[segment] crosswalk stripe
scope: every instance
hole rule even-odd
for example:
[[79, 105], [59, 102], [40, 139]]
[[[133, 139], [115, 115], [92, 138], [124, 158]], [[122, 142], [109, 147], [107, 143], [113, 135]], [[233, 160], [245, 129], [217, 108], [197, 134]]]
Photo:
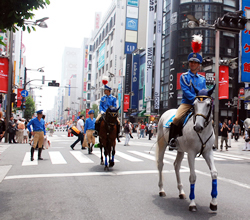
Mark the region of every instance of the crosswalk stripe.
[[[248, 159], [249, 161], [250, 158], [248, 157], [246, 157], [238, 155], [234, 155], [226, 153], [226, 156], [237, 158], [244, 159]], [[222, 155], [222, 153], [216, 152], [213, 153], [216, 155]]]
[[144, 160], [139, 159], [124, 153], [119, 151], [116, 151], [116, 155], [123, 158], [132, 162], [139, 162]]
[[62, 154], [58, 151], [49, 151], [49, 154], [51, 161], [52, 164], [67, 164], [66, 160], [63, 158]]
[[23, 166], [38, 165], [38, 159], [37, 161], [38, 154], [37, 150], [35, 153], [34, 151], [34, 161], [32, 161], [30, 160], [31, 154], [30, 152], [26, 152], [25, 156], [22, 163], [22, 167]]
[[77, 151], [70, 151], [71, 154], [81, 163], [94, 163], [94, 162], [82, 153], [83, 152]]
[[216, 158], [217, 157], [225, 159], [236, 160], [243, 160], [243, 159], [231, 157], [232, 156], [228, 156], [216, 154]]
[[[100, 151], [93, 151], [92, 154], [93, 154], [99, 158], [101, 157]], [[114, 158], [114, 162], [121, 162], [119, 160], [115, 159]], [[104, 159], [104, 156], [103, 157]]]

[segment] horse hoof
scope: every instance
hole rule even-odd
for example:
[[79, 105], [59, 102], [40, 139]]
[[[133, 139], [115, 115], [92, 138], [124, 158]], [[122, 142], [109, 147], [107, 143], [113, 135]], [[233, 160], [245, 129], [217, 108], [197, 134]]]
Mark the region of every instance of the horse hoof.
[[104, 163], [105, 162], [101, 161], [100, 165], [104, 165]]
[[161, 197], [165, 197], [166, 195], [166, 193], [164, 192], [159, 192], [159, 196]]
[[110, 162], [109, 165], [109, 167], [113, 167], [114, 166], [114, 162]]
[[184, 194], [180, 194], [179, 197], [181, 199], [186, 199], [186, 195]]
[[197, 210], [196, 206], [189, 206], [189, 211], [196, 212]]
[[104, 168], [104, 171], [109, 171], [109, 169], [106, 165]]
[[213, 211], [217, 211], [217, 205], [212, 205], [214, 204], [210, 203], [210, 209]]

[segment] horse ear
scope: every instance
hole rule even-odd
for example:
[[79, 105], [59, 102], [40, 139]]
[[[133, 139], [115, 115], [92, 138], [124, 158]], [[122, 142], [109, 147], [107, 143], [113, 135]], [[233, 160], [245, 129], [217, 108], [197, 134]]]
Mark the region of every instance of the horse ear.
[[196, 95], [198, 95], [199, 91], [192, 83], [192, 85], [195, 91]]
[[209, 98], [212, 94], [216, 86], [216, 84], [212, 87], [214, 88], [211, 88], [208, 92], [208, 93]]
[[116, 111], [119, 111], [120, 107], [119, 105], [119, 109], [118, 107]]

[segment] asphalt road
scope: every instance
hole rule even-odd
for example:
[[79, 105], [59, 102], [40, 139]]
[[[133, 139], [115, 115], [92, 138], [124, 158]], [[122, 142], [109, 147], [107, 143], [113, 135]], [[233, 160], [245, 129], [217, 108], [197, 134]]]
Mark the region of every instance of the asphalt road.
[[[130, 142], [130, 146], [123, 146], [124, 142], [117, 144], [116, 150], [115, 165], [109, 172], [104, 171], [104, 167], [100, 165], [99, 149], [94, 149], [93, 155], [88, 155], [87, 150], [81, 150], [79, 143], [73, 152], [69, 146], [77, 137], [66, 137], [67, 133], [57, 132], [51, 139], [51, 148], [42, 152], [43, 161], [29, 161], [29, 154], [30, 146], [26, 144], [10, 144], [0, 143], [0, 219], [26, 219], [92, 219], [96, 220], [103, 219], [188, 219], [250, 219], [249, 209], [250, 181], [250, 151], [240, 151], [245, 142], [241, 139], [237, 142], [232, 141], [232, 147], [226, 152], [214, 151], [216, 167], [219, 173], [218, 182], [218, 212], [211, 212], [209, 208], [212, 183], [209, 170], [203, 158], [197, 159], [196, 164], [197, 178], [195, 191], [197, 208], [197, 213], [188, 212], [189, 199], [182, 200], [178, 199], [178, 191], [173, 166], [175, 152], [166, 151], [165, 158], [167, 162], [164, 166], [164, 186], [167, 197], [158, 197], [158, 179], [154, 151], [155, 137], [150, 141], [145, 138], [139, 140], [135, 137]], [[184, 188], [188, 199], [189, 191], [189, 172], [187, 160], [183, 160], [181, 175]]]

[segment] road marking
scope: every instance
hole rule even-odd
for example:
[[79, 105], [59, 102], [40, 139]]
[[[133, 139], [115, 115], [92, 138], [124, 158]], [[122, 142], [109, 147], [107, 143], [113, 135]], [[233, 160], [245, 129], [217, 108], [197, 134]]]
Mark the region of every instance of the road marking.
[[216, 157], [227, 159], [234, 160], [242, 160], [244, 159], [238, 158], [236, 158], [228, 156], [216, 154]]
[[0, 147], [0, 153], [2, 153], [11, 146], [9, 145], [3, 145], [1, 146]]
[[[93, 154], [99, 158], [101, 157], [100, 151], [94, 151], [92, 153]], [[114, 162], [120, 162], [119, 160], [116, 159], [114, 159]], [[103, 158], [106, 158], [103, 156]], [[104, 159], [105, 160], [105, 159]]]
[[67, 164], [67, 163], [60, 152], [58, 151], [50, 151], [48, 152], [51, 160], [52, 165], [53, 164]]
[[234, 155], [226, 153], [224, 153], [214, 152], [215, 155], [223, 155], [221, 154], [228, 156], [236, 158], [238, 158], [250, 160], [250, 158], [248, 157], [238, 155]]
[[30, 160], [31, 156], [31, 153], [30, 152], [26, 152], [25, 156], [22, 163], [22, 167], [23, 166], [38, 165], [38, 159], [37, 161], [38, 153], [36, 150], [34, 153], [34, 161], [32, 161]]
[[83, 152], [77, 151], [70, 151], [71, 154], [81, 163], [94, 163], [94, 162], [82, 153]]
[[8, 165], [4, 166], [0, 166], [0, 184], [5, 177], [9, 171], [11, 169], [12, 165]]
[[144, 160], [139, 159], [124, 153], [119, 151], [116, 151], [116, 155], [123, 158], [132, 162], [139, 162]]

